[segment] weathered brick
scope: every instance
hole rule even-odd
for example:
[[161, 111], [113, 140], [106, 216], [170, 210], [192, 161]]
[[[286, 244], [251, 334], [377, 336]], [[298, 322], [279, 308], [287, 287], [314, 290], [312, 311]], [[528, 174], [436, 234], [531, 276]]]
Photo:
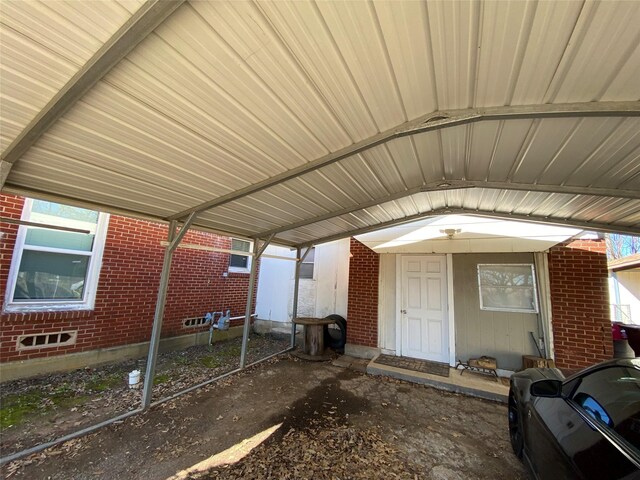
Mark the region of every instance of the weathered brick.
[[549, 254], [549, 268], [551, 292], [552, 320], [556, 363], [560, 368], [579, 369], [612, 357], [613, 351], [608, 299], [606, 245], [605, 240], [573, 240], [551, 247]]
[[[110, 217], [94, 310], [33, 313], [1, 313], [0, 318], [0, 362], [56, 355], [62, 352], [56, 348], [17, 352], [15, 342], [18, 335], [70, 329], [78, 330], [77, 345], [63, 348], [64, 353], [68, 353], [140, 342], [149, 340], [151, 331], [164, 252], [161, 242], [167, 239], [167, 225], [113, 215]], [[196, 332], [198, 328], [184, 329], [183, 319], [202, 315], [208, 311], [223, 311], [229, 308], [233, 317], [245, 314], [249, 275], [234, 273], [224, 277], [229, 261], [229, 254], [188, 249], [178, 249], [174, 256], [161, 336], [168, 337]], [[17, 230], [17, 225], [3, 224], [1, 229], [5, 234], [0, 243], [0, 250], [11, 253], [0, 256], [0, 308], [3, 303]], [[231, 247], [231, 239], [209, 233], [189, 231], [182, 242], [226, 249]], [[3, 216], [20, 219], [24, 198], [0, 194], [0, 211]], [[241, 325], [244, 320], [235, 320], [232, 325]], [[254, 305], [257, 289], [257, 281], [253, 293]], [[11, 337], [3, 335], [10, 330]]]
[[378, 289], [379, 267], [379, 255], [352, 237], [350, 244], [350, 250], [351, 254], [349, 272], [348, 307], [347, 318], [348, 322], [347, 337], [348, 343], [372, 347], [377, 347], [378, 341]]

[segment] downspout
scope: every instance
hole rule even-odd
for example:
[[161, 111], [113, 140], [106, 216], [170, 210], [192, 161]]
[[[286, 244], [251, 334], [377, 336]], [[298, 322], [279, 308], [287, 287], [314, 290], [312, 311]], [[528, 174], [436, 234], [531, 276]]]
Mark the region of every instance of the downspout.
[[543, 336], [543, 343], [542, 349], [546, 358], [554, 359], [555, 355], [554, 348], [552, 321], [551, 294], [549, 274], [548, 256], [546, 252], [534, 252], [534, 260], [536, 275], [536, 280], [538, 284], [539, 316], [539, 326]]

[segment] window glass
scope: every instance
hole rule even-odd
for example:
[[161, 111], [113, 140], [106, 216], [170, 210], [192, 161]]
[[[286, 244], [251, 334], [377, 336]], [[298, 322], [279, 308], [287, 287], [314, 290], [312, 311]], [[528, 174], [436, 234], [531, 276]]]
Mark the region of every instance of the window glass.
[[84, 251], [88, 252], [92, 250], [95, 235], [60, 231], [37, 228], [30, 228], [26, 235], [25, 243], [26, 245], [66, 249]]
[[573, 400], [584, 409], [587, 414], [599, 421], [612, 427], [622, 436], [636, 446], [640, 445], [640, 370], [630, 367], [622, 367], [616, 366], [598, 370], [583, 377], [573, 396]]
[[71, 255], [29, 250], [24, 250], [19, 268], [13, 301], [40, 299], [63, 300], [73, 299], [78, 300], [83, 298], [83, 291], [89, 264], [89, 256]]
[[29, 225], [21, 225], [14, 250], [7, 288], [5, 309], [9, 311], [26, 311], [52, 308], [57, 310], [87, 308], [93, 307], [106, 230], [108, 215], [101, 216], [98, 212], [47, 201], [26, 199], [21, 220], [32, 223], [84, 230], [89, 233], [73, 232]]
[[[249, 256], [247, 255], [231, 254], [230, 259], [229, 266], [234, 269], [243, 270], [248, 270], [250, 266]], [[231, 248], [232, 250], [250, 252], [251, 244], [249, 241], [247, 241], [236, 239], [232, 239]]]
[[304, 262], [300, 265], [299, 278], [304, 279], [313, 279], [314, 275], [315, 255], [315, 247], [312, 247], [310, 252], [306, 256]]
[[493, 310], [516, 311], [536, 313], [538, 311], [535, 284], [535, 278], [532, 264], [479, 264], [478, 269], [478, 276], [481, 308], [485, 310]]

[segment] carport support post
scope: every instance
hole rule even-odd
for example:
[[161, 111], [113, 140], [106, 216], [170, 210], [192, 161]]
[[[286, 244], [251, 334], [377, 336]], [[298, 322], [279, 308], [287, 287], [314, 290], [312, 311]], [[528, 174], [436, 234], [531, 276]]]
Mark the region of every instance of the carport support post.
[[156, 307], [152, 332], [150, 343], [143, 389], [142, 408], [144, 409], [148, 408], [151, 402], [153, 382], [162, 325], [167, 292], [173, 253], [188, 230], [197, 213], [192, 213], [183, 225], [179, 232], [175, 232], [179, 222], [172, 220], [169, 225], [168, 242], [165, 253], [157, 298]]
[[291, 345], [293, 349], [296, 345], [296, 324], [292, 321], [297, 317], [298, 303], [299, 288], [300, 270], [301, 266], [304, 260], [308, 254], [311, 250], [312, 246], [308, 246], [303, 256], [301, 256], [301, 249], [299, 246], [296, 251], [296, 265], [295, 269], [294, 290], [293, 297], [292, 320]]
[[259, 239], [255, 237], [253, 247], [253, 256], [250, 269], [250, 275], [246, 307], [241, 353], [240, 362], [240, 368], [245, 368], [246, 364], [246, 355], [251, 318], [253, 306], [253, 294], [257, 272], [257, 268], [258, 260], [273, 238], [274, 234], [272, 234], [264, 243], [261, 247], [259, 244]]

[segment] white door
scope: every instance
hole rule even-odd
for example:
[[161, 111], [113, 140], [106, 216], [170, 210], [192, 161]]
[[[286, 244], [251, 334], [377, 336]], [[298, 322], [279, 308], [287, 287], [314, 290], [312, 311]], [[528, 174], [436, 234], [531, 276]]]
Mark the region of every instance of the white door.
[[449, 363], [449, 342], [447, 302], [446, 256], [402, 256], [401, 287], [401, 324], [402, 348], [401, 355], [404, 356], [446, 363]]

